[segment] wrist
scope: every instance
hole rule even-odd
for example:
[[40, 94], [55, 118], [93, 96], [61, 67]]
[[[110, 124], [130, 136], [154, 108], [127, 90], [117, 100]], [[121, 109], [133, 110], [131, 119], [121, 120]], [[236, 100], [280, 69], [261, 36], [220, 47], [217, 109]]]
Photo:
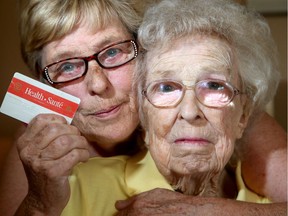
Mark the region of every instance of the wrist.
[[55, 216], [60, 215], [63, 209], [58, 208], [58, 210], [55, 206], [53, 207], [49, 207], [39, 200], [39, 199], [32, 195], [28, 193], [27, 195], [17, 210], [15, 216]]

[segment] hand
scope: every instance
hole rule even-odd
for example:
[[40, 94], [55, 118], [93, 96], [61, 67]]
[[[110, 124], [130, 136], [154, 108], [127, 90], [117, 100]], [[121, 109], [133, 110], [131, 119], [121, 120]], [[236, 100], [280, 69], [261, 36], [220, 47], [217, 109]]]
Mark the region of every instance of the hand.
[[79, 162], [84, 162], [89, 159], [88, 143], [75, 126], [69, 125], [63, 117], [52, 114], [41, 114], [34, 118], [28, 126], [26, 130], [17, 141], [17, 146], [20, 158], [23, 164], [29, 185], [28, 194], [23, 203], [25, 210], [36, 212], [40, 212], [46, 215], [55, 215], [60, 214], [70, 198], [70, 190], [68, 178], [72, 168]]
[[183, 195], [183, 194], [165, 189], [153, 189], [153, 190], [146, 192], [140, 194], [132, 197], [129, 199], [122, 201], [117, 201], [115, 206], [119, 212], [117, 215], [120, 216], [134, 215], [141, 216], [162, 215], [160, 216], [177, 215], [192, 215], [190, 210], [189, 212], [187, 208], [190, 204], [184, 201], [186, 198], [191, 199], [192, 196]]
[[183, 194], [165, 189], [154, 189], [147, 192], [142, 193], [124, 201], [117, 201], [115, 206], [119, 212], [118, 212], [117, 216], [133, 216], [131, 215], [140, 216], [170, 216], [174, 215], [181, 216], [189, 215], [198, 216], [231, 216], [229, 215], [238, 216], [236, 215], [254, 216], [286, 215], [287, 211], [287, 203], [260, 204], [256, 203], [252, 203], [230, 199], [211, 197], [207, 197], [183, 195]]

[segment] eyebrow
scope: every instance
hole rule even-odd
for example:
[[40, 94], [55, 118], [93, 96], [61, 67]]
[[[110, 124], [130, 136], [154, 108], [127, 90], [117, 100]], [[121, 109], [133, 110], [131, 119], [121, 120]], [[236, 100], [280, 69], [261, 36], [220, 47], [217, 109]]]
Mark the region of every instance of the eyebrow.
[[[78, 46], [73, 46], [73, 50], [60, 50], [59, 52], [55, 51], [55, 53], [51, 59], [49, 64], [70, 58], [83, 57], [90, 56], [86, 54], [85, 55], [80, 53], [83, 53], [78, 49]], [[121, 38], [112, 36], [111, 37], [107, 37], [103, 40], [98, 43], [94, 44], [91, 45], [91, 50], [93, 50], [95, 51], [89, 55], [91, 55], [98, 52], [106, 47], [115, 43], [129, 39], [128, 38], [124, 39], [123, 38], [122, 36]]]
[[[50, 62], [51, 60], [50, 64], [72, 57], [76, 57], [76, 49], [75, 51], [69, 50], [64, 50], [66, 51], [61, 51], [57, 52], [57, 50], [51, 59]], [[78, 58], [78, 55], [77, 56]]]
[[156, 70], [156, 75], [164, 76], [165, 75], [174, 75], [175, 73], [175, 71], [171, 70], [162, 70], [164, 71], [159, 70], [157, 72]]
[[[231, 75], [231, 71], [229, 69], [225, 68], [223, 68], [223, 70], [207, 67], [205, 67], [200, 70], [202, 71], [201, 73], [197, 75], [199, 80], [206, 79], [209, 75], [209, 78], [212, 74], [214, 78], [216, 79], [220, 79], [227, 78], [224, 80], [229, 80]], [[176, 70], [164, 70], [158, 69], [160, 70], [156, 70], [149, 74], [153, 74], [153, 77], [157, 79], [161, 78], [175, 78], [177, 79], [180, 72]], [[191, 73], [193, 73], [193, 70], [191, 70]]]
[[177, 72], [173, 70], [155, 70], [157, 71], [153, 71], [153, 72], [149, 74], [153, 74], [153, 77], [160, 78], [164, 78], [174, 76], [178, 74], [174, 72]]

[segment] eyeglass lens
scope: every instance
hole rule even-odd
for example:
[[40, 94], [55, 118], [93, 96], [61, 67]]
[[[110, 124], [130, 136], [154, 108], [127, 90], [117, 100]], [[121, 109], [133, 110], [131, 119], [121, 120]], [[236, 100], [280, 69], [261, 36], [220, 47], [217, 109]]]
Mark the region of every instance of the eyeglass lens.
[[81, 77], [84, 72], [85, 72], [86, 68], [86, 64], [84, 60], [82, 59], [69, 59], [71, 60], [66, 60], [55, 64], [48, 68], [48, 72], [50, 79], [54, 82], [63, 82], [74, 79], [78, 77]]
[[[197, 99], [203, 104], [210, 107], [222, 107], [228, 104], [234, 95], [233, 88], [226, 83], [222, 81], [210, 80], [204, 80], [196, 83], [194, 88]], [[186, 87], [181, 83], [174, 81], [160, 81], [158, 82], [151, 83], [148, 87], [146, 91], [146, 97], [154, 106], [163, 107], [175, 106], [181, 101], [184, 95], [186, 88], [188, 89], [192, 88], [190, 86]]]

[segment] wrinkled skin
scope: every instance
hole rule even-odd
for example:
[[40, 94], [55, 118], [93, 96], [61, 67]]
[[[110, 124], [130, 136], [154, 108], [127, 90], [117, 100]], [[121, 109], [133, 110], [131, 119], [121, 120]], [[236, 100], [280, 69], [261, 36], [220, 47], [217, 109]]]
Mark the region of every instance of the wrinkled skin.
[[[203, 107], [195, 100], [194, 95], [191, 93], [184, 97], [179, 109], [173, 108], [168, 111], [155, 108], [151, 106], [148, 102], [144, 102], [144, 109], [146, 117], [145, 125], [148, 129], [147, 137], [150, 141], [149, 148], [152, 154], [160, 172], [168, 179], [173, 181], [173, 175], [184, 176], [189, 172], [193, 173], [188, 183], [184, 181], [184, 186], [196, 180], [200, 172], [209, 172], [209, 168], [213, 169], [213, 163], [206, 162], [201, 164], [198, 160], [202, 158], [207, 159], [206, 155], [197, 154], [197, 161], [192, 157], [197, 153], [197, 147], [188, 147], [193, 144], [193, 139], [186, 139], [187, 146], [182, 148], [175, 146], [171, 147], [171, 133], [179, 140], [177, 144], [181, 146], [181, 140], [186, 140], [178, 138], [189, 128], [190, 133], [186, 132], [187, 137], [196, 134], [195, 131], [202, 131], [193, 129], [211, 125], [208, 129], [213, 130], [218, 126], [227, 133], [225, 138], [221, 140], [221, 134], [218, 129], [213, 134], [220, 137], [219, 139], [212, 139], [215, 147], [211, 152], [216, 149], [216, 155], [227, 158], [220, 165], [219, 173], [230, 156], [230, 153], [217, 151], [218, 140], [221, 142], [226, 141], [226, 148], [222, 146], [221, 149], [225, 149], [229, 152], [231, 147], [236, 139], [240, 138], [243, 131], [247, 123], [247, 119], [248, 115], [244, 113], [244, 107], [239, 109], [243, 111], [241, 116], [241, 111], [234, 110], [232, 106], [229, 108], [216, 111], [212, 111]], [[115, 205], [118, 210], [118, 216], [128, 216], [133, 215], [142, 216], [159, 215], [163, 216], [176, 215], [209, 215], [213, 216], [243, 215], [251, 216], [260, 215], [287, 215], [287, 203], [259, 204], [239, 201], [217, 197], [212, 197], [204, 191], [203, 196], [184, 195], [180, 193], [164, 189], [157, 188], [140, 194], [123, 201], [117, 201]], [[166, 64], [170, 71], [174, 71], [174, 66], [184, 65], [183, 60], [188, 52], [193, 52], [193, 47], [186, 44], [182, 46], [176, 44], [177, 51], [157, 56], [153, 52], [150, 62], [152, 70], [157, 71], [150, 76], [151, 80], [156, 76], [158, 71], [164, 70]], [[192, 62], [198, 58], [206, 59], [214, 55], [205, 55], [201, 56], [201, 51], [210, 50], [203, 47], [188, 62]], [[177, 65], [177, 61], [172, 61], [174, 57], [168, 58], [167, 55], [172, 53], [177, 56], [181, 64]], [[193, 38], [197, 43], [195, 47], [201, 47], [203, 41]], [[242, 104], [235, 97], [233, 104], [237, 107]], [[238, 115], [234, 115], [238, 121], [232, 123], [233, 117], [231, 113], [236, 113], [239, 111]], [[210, 156], [211, 162], [217, 163], [222, 161]], [[170, 66], [166, 61], [167, 59], [173, 62]], [[177, 73], [176, 77], [179, 76], [181, 70], [177, 69]], [[177, 132], [177, 126], [182, 129]], [[154, 57], [156, 64], [154, 64], [152, 57]], [[188, 68], [193, 71], [193, 66]], [[204, 186], [209, 187], [209, 182]], [[284, 140], [278, 140], [280, 144]], [[220, 115], [219, 120], [215, 117]], [[267, 137], [272, 137], [270, 133]], [[207, 163], [210, 165], [206, 169]], [[262, 164], [258, 164], [262, 169]], [[187, 53], [184, 47], [187, 47]], [[169, 75], [164, 78], [170, 78]], [[267, 115], [264, 120], [267, 121]], [[218, 43], [214, 41], [214, 45]], [[194, 186], [198, 184], [191, 184]]]
[[48, 114], [46, 115], [40, 115], [33, 119], [31, 123], [27, 126], [27, 131], [18, 139], [17, 144], [18, 149], [26, 174], [29, 184], [29, 191], [25, 201], [29, 204], [24, 207], [26, 212], [30, 212], [30, 209], [36, 208], [48, 214], [59, 214], [57, 207], [64, 208], [69, 199], [70, 193], [68, 178], [72, 167], [76, 165], [79, 162], [84, 162], [90, 158], [88, 141], [81, 135], [79, 130], [74, 126], [68, 125], [63, 117]]
[[[134, 215], [141, 216], [159, 215], [163, 216], [178, 215], [211, 215], [215, 216], [236, 215], [245, 215], [249, 216], [262, 215], [287, 215], [287, 204], [285, 198], [281, 197], [283, 193], [278, 193], [277, 199], [281, 198], [279, 203], [268, 204], [264, 204], [251, 203], [216, 197], [198, 196], [184, 195], [180, 193], [163, 189], [155, 189], [140, 194], [123, 201], [117, 201], [115, 205], [118, 210], [118, 216], [130, 216]], [[170, 144], [165, 140], [165, 136], [169, 138], [169, 133], [173, 132], [173, 125], [177, 125], [177, 121], [187, 122], [186, 127], [176, 134], [182, 134], [186, 128], [190, 128], [192, 135], [195, 130], [192, 130], [190, 124], [197, 128], [203, 126], [209, 120], [213, 119], [209, 113], [204, 111], [203, 107], [197, 104], [197, 101], [193, 100], [194, 104], [191, 101], [193, 96], [191, 93], [189, 100], [184, 97], [182, 103], [186, 102], [187, 109], [182, 108], [185, 112], [179, 111], [179, 115], [168, 125], [170, 119], [169, 115], [173, 115], [173, 110], [169, 112], [161, 111], [151, 107], [149, 103], [144, 103], [144, 110], [147, 108], [145, 124], [149, 132], [148, 138], [152, 141], [149, 146], [152, 156], [154, 151], [158, 153], [153, 156], [159, 169], [169, 180], [173, 174], [189, 173], [189, 169], [196, 171], [193, 175], [197, 175], [197, 171], [205, 168], [205, 162], [201, 168], [190, 166], [185, 164], [185, 159], [180, 158], [173, 156], [173, 147], [164, 147]], [[275, 133], [270, 125], [274, 120], [266, 114], [258, 116], [261, 121], [266, 123], [267, 127], [263, 127], [259, 122], [252, 122], [256, 125], [251, 125], [253, 133], [257, 134], [256, 130], [261, 133], [262, 139], [272, 139], [271, 133]], [[274, 146], [278, 150], [288, 149], [285, 143], [284, 133], [282, 129], [276, 128], [277, 132], [280, 136], [275, 139], [277, 145], [271, 145], [267, 144], [267, 150], [266, 147], [264, 157], [269, 155], [273, 150]], [[252, 178], [247, 178], [250, 180], [261, 178], [263, 171], [270, 161], [270, 157], [267, 157], [267, 161], [261, 157], [266, 163], [259, 163], [259, 156], [252, 158], [249, 154], [249, 161], [247, 161], [247, 165], [256, 161], [254, 168], [260, 166], [259, 172], [253, 172]], [[158, 62], [155, 67], [153, 60], [149, 60], [156, 72], [158, 67], [165, 70], [165, 65], [161, 65], [162, 61], [167, 56], [163, 55], [154, 57]], [[253, 154], [257, 154], [254, 148], [258, 146], [253, 143], [248, 143], [246, 139], [248, 137], [252, 140], [252, 134], [246, 134], [244, 141], [246, 145], [250, 145], [253, 150]], [[238, 135], [241, 135], [245, 126], [245, 121], [238, 121], [240, 126]], [[282, 168], [284, 164], [281, 160], [286, 157], [281, 156], [277, 164]], [[170, 65], [166, 62], [168, 68], [173, 71], [173, 67], [177, 62]], [[200, 55], [194, 55], [191, 62], [195, 59], [205, 57]], [[268, 184], [273, 184], [273, 178], [266, 178]], [[281, 181], [280, 188], [285, 188], [285, 181]], [[226, 120], [220, 119], [229, 122], [230, 115], [225, 115]], [[242, 158], [248, 158], [248, 156], [244, 150]], [[152, 117], [157, 114], [164, 112], [155, 118]], [[189, 154], [186, 155], [193, 163], [193, 158], [189, 158]], [[178, 154], [178, 156], [185, 152], [183, 147], [183, 151]], [[185, 53], [183, 50], [179, 49], [181, 54]], [[218, 122], [216, 118], [211, 124]], [[227, 132], [231, 129], [223, 127]], [[182, 61], [184, 58], [178, 58], [178, 61]], [[229, 126], [235, 125], [237, 129], [237, 124], [234, 123]], [[197, 41], [199, 46], [201, 46], [201, 42]], [[258, 139], [253, 138], [257, 144]], [[239, 119], [245, 120], [245, 116]], [[231, 137], [240, 138], [237, 135]], [[194, 156], [192, 150], [189, 152]], [[191, 118], [187, 118], [189, 113]], [[154, 123], [158, 126], [153, 127]], [[172, 54], [178, 54], [177, 51]], [[164, 125], [164, 128], [158, 125]], [[227, 185], [221, 183], [218, 185]], [[207, 57], [212, 55], [204, 55]], [[197, 158], [201, 158], [200, 154]], [[198, 50], [197, 54], [201, 53]], [[203, 118], [204, 115], [208, 118]], [[216, 114], [217, 112], [210, 112]], [[169, 60], [173, 59], [172, 56]], [[198, 109], [198, 112], [194, 111]], [[189, 140], [186, 142], [189, 144]]]
[[207, 197], [185, 195], [165, 189], [155, 189], [136, 196], [124, 201], [118, 201], [115, 206], [119, 211], [118, 216], [175, 216], [173, 215], [182, 216], [201, 216], [205, 215], [210, 216], [244, 216], [253, 216], [257, 215], [262, 216], [281, 215], [285, 216], [287, 212], [286, 208], [286, 203], [268, 204], [264, 205], [255, 203], [250, 203], [221, 198]]
[[[161, 108], [155, 107], [145, 100], [143, 105], [144, 119], [147, 132], [149, 150], [160, 172], [176, 189], [180, 189], [183, 193], [195, 195], [199, 194], [213, 196], [217, 196], [218, 178], [232, 154], [234, 149], [235, 140], [241, 138], [244, 129], [247, 123], [249, 114], [245, 111], [246, 99], [245, 95], [237, 95], [227, 106], [219, 108], [214, 108], [208, 107], [200, 103], [195, 96], [195, 91], [190, 89], [186, 91], [182, 100], [177, 106], [168, 108]], [[232, 50], [227, 42], [216, 37], [207, 37], [195, 35], [174, 41], [173, 46], [164, 51], [160, 49], [156, 49], [148, 53], [148, 58], [149, 66], [147, 70], [147, 84], [156, 80], [163, 79], [171, 79], [183, 81], [186, 85], [192, 85], [201, 80], [208, 79], [219, 79], [230, 83], [237, 88], [240, 89], [238, 81], [237, 70], [233, 61], [233, 54]]]

